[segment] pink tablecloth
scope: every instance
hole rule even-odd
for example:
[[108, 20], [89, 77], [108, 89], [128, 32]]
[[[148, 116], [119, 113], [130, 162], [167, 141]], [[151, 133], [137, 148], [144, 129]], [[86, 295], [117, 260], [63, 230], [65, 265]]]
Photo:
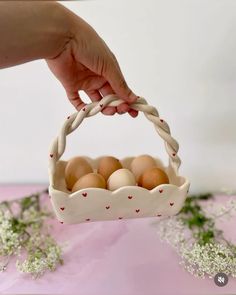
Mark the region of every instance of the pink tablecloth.
[[[63, 225], [54, 221], [54, 235], [59, 242], [69, 242], [64, 251], [64, 265], [58, 268], [55, 272], [49, 273], [37, 280], [32, 280], [29, 276], [20, 274], [16, 272], [14, 264], [11, 264], [6, 272], [0, 274], [0, 294], [66, 294], [89, 295], [159, 295], [171, 294], [175, 295], [230, 294], [236, 294], [236, 279], [230, 278], [228, 284], [224, 287], [217, 287], [212, 279], [199, 279], [192, 276], [179, 266], [179, 258], [169, 245], [160, 241], [153, 224], [154, 218], [92, 223], [74, 225]], [[1, 185], [0, 190], [0, 200], [7, 198], [16, 198], [40, 190], [47, 186], [37, 185]], [[236, 243], [235, 219], [230, 223], [223, 225], [227, 233]]]

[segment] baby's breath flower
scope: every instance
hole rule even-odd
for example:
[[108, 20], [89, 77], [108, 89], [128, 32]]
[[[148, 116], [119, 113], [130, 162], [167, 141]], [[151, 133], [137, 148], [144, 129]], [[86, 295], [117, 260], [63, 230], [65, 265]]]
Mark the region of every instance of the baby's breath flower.
[[[54, 271], [59, 263], [63, 263], [61, 258], [62, 252], [61, 247], [57, 245], [54, 239], [50, 235], [43, 221], [51, 214], [48, 212], [41, 209], [39, 200], [40, 194], [36, 194], [22, 199], [18, 201], [10, 202], [3, 202], [0, 206], [0, 271], [6, 270], [10, 257], [17, 256], [16, 266], [19, 271], [30, 274], [35, 278], [36, 278], [44, 274], [47, 270]], [[17, 202], [19, 209], [15, 215], [11, 209], [11, 206], [16, 204]]]
[[12, 255], [17, 254], [19, 248], [21, 243], [21, 237], [20, 233], [14, 231], [13, 228], [13, 221], [12, 217], [9, 216], [8, 212], [4, 213], [5, 212], [0, 211], [0, 256]]
[[180, 249], [180, 254], [184, 261], [183, 266], [184, 264], [185, 269], [189, 269], [190, 266], [194, 275], [202, 277], [204, 274], [208, 274], [209, 276], [214, 277], [218, 273], [222, 272], [228, 275], [236, 276], [236, 254], [235, 250], [231, 249], [231, 247], [224, 245], [220, 243], [215, 242], [213, 243], [209, 243], [205, 245], [200, 245], [197, 243], [195, 243], [190, 246], [185, 246]]
[[[233, 212], [236, 212], [236, 200], [229, 200], [224, 206], [220, 205], [213, 205], [214, 203], [207, 207], [203, 210], [197, 197], [194, 198], [190, 197], [185, 206], [181, 212], [177, 215], [172, 217], [160, 220], [158, 223], [157, 231], [161, 240], [166, 242], [172, 246], [183, 260], [179, 262], [188, 272], [197, 277], [205, 278], [206, 274], [209, 278], [213, 278], [218, 273], [222, 272], [233, 277], [236, 277], [236, 246], [224, 239], [222, 232], [215, 227], [214, 218], [219, 218], [231, 216]], [[200, 200], [209, 199], [209, 195], [204, 195], [199, 198]], [[205, 209], [209, 207], [209, 211]]]

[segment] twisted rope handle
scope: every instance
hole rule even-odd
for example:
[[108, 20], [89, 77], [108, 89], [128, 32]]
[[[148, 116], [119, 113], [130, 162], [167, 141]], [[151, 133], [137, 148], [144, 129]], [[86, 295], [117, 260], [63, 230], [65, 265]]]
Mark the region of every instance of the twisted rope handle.
[[[78, 127], [86, 117], [90, 117], [95, 115], [105, 108], [107, 106], [117, 106], [125, 101], [119, 99], [116, 95], [111, 94], [104, 97], [102, 100], [88, 104], [78, 112], [76, 112], [70, 116], [68, 116], [66, 121], [63, 126], [58, 137], [56, 137], [51, 145], [50, 152], [49, 166], [49, 170], [50, 184], [54, 186], [54, 177], [56, 169], [56, 164], [63, 154], [65, 150], [66, 144], [66, 136], [78, 128]], [[179, 147], [178, 142], [171, 136], [170, 129], [168, 125], [164, 120], [159, 118], [159, 114], [156, 108], [147, 104], [146, 99], [139, 97], [135, 103], [131, 105], [132, 109], [143, 112], [147, 119], [153, 123], [156, 130], [165, 143], [165, 148], [169, 156], [169, 162], [170, 166], [174, 169], [175, 173], [178, 174], [178, 169], [181, 163], [181, 161], [177, 154]]]

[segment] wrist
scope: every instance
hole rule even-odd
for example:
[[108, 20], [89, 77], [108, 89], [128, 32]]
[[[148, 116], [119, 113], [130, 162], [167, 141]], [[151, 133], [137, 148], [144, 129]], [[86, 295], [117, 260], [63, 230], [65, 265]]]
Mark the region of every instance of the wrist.
[[42, 36], [43, 40], [42, 44], [45, 44], [46, 49], [41, 58], [49, 59], [54, 58], [60, 54], [65, 48], [72, 38], [72, 30], [70, 24], [70, 16], [67, 9], [59, 3], [55, 2], [47, 3], [43, 9], [45, 9], [45, 14], [47, 19], [45, 19], [45, 23]]
[[50, 1], [0, 1], [0, 35], [1, 39], [0, 46], [0, 68], [3, 68], [20, 64], [33, 60], [52, 58], [61, 53], [70, 39], [71, 38], [67, 13], [68, 10], [56, 2]]

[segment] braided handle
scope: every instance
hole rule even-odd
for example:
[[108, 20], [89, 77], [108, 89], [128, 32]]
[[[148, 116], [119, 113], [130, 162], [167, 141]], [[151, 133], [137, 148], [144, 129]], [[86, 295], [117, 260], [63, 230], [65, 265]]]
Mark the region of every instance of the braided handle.
[[[70, 116], [68, 116], [66, 121], [62, 127], [61, 131], [58, 137], [56, 137], [52, 144], [50, 149], [49, 170], [50, 183], [54, 186], [54, 176], [56, 169], [56, 164], [64, 152], [66, 145], [66, 136], [78, 128], [78, 127], [86, 117], [94, 116], [107, 106], [117, 106], [125, 101], [119, 99], [116, 95], [111, 94], [104, 97], [102, 100], [88, 104], [78, 112], [76, 112]], [[168, 125], [164, 120], [159, 118], [159, 114], [155, 107], [148, 105], [144, 98], [139, 97], [135, 103], [131, 105], [132, 109], [143, 112], [147, 119], [153, 123], [156, 130], [165, 143], [165, 148], [169, 156], [169, 162], [170, 166], [174, 169], [175, 173], [177, 174], [181, 161], [177, 154], [179, 147], [178, 142], [171, 136], [170, 129]]]

